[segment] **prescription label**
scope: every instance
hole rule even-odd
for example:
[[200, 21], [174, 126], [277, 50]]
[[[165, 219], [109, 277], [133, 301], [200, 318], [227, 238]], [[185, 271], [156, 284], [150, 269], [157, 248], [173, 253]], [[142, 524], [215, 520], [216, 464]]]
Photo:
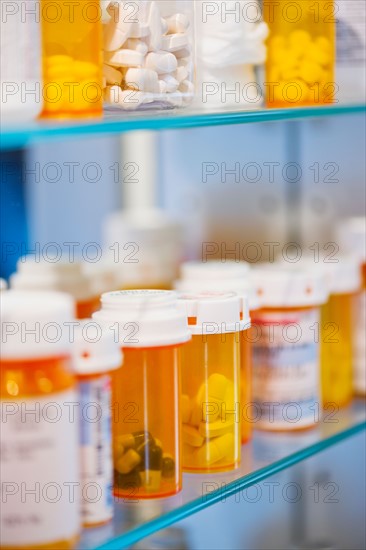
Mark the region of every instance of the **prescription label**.
[[80, 526], [80, 493], [78, 439], [78, 418], [74, 408], [78, 398], [73, 390], [32, 398], [3, 400], [1, 406], [1, 449], [0, 458], [1, 492], [0, 520], [1, 546], [35, 546], [70, 539], [78, 533]]
[[81, 405], [80, 427], [81, 431], [82, 475], [82, 515], [84, 524], [94, 524], [109, 520], [113, 514], [112, 486], [111, 425], [111, 378], [109, 374], [80, 382], [79, 386]]
[[253, 398], [257, 409], [256, 426], [265, 429], [271, 429], [290, 430], [308, 426], [314, 424], [318, 419], [320, 403], [319, 342], [319, 309], [309, 309], [286, 312], [255, 312], [253, 323], [255, 338], [253, 345]]
[[353, 374], [354, 378], [353, 382], [355, 391], [360, 394], [366, 394], [366, 343], [365, 339], [366, 329], [366, 291], [364, 291], [360, 294], [357, 294], [354, 298], [353, 309], [354, 307], [354, 324], [353, 322], [354, 330], [354, 365]]

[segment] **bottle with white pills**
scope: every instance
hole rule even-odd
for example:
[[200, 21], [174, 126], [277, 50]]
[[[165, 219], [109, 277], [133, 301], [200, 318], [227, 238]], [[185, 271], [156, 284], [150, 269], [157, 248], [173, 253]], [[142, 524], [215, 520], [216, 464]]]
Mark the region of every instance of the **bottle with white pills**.
[[40, 112], [42, 107], [41, 78], [41, 58], [39, 13], [40, 7], [39, 0], [14, 0], [10, 2], [1, 2], [0, 62], [1, 78], [1, 96], [0, 107], [1, 123], [8, 123], [25, 122], [36, 118]]
[[163, 0], [129, 2], [124, 0], [112, 0], [107, 7], [108, 19], [103, 25], [104, 52], [103, 71], [104, 102], [111, 108], [128, 110], [182, 107], [190, 103], [194, 96], [194, 86], [193, 1]]

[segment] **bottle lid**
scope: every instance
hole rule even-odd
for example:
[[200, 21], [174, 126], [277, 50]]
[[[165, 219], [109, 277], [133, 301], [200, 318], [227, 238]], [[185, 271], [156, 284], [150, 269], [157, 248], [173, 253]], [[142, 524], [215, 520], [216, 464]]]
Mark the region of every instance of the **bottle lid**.
[[0, 291], [6, 290], [7, 288], [7, 284], [5, 280], [1, 278], [0, 279]]
[[248, 301], [239, 296], [233, 292], [210, 292], [206, 292], [181, 294], [180, 299], [190, 323], [189, 327], [193, 335], [232, 333], [248, 329], [250, 326], [250, 321], [248, 305]]
[[293, 267], [290, 269], [285, 266], [276, 264], [265, 264], [252, 270], [252, 279], [262, 307], [306, 307], [317, 306], [323, 304], [327, 301], [329, 294], [325, 277], [323, 273], [318, 270], [303, 269], [299, 267]]
[[111, 330], [109, 330], [91, 319], [86, 319], [81, 321], [75, 332], [75, 339], [72, 352], [73, 367], [76, 374], [81, 375], [97, 374], [111, 371], [116, 369], [122, 365], [123, 356], [120, 345], [115, 338], [115, 333]]
[[11, 360], [28, 359], [69, 355], [71, 348], [71, 326], [74, 319], [75, 304], [71, 296], [63, 293], [44, 291], [39, 292], [33, 291], [9, 290], [1, 295], [0, 303], [1, 309], [1, 358]]
[[28, 255], [19, 259], [17, 263], [17, 272], [10, 277], [10, 288], [28, 290], [53, 290], [70, 293], [77, 301], [87, 300], [93, 296], [93, 291], [90, 279], [85, 274], [83, 270], [84, 262], [78, 261], [68, 262], [64, 260], [54, 261], [49, 261], [44, 259], [40, 259], [33, 255]]
[[214, 261], [204, 262], [187, 262], [181, 265], [181, 279], [175, 281], [174, 285], [175, 289], [181, 292], [200, 292], [204, 291], [233, 292], [248, 299], [250, 311], [258, 309], [259, 305], [259, 301], [249, 276], [250, 272], [250, 265], [245, 262], [225, 261], [227, 262]]
[[361, 261], [366, 262], [366, 217], [353, 217], [340, 222], [340, 223], [337, 229], [337, 240], [340, 246], [342, 253], [352, 254], [358, 257]]
[[115, 331], [117, 339], [122, 347], [137, 348], [166, 346], [179, 344], [190, 340], [191, 336], [185, 315], [178, 303], [178, 297], [176, 292], [160, 290], [128, 290], [104, 293], [101, 298], [101, 309], [93, 314], [93, 319]]
[[146, 209], [116, 212], [107, 219], [104, 229], [104, 241], [105, 249], [110, 251], [110, 256], [116, 272], [119, 287], [141, 287], [145, 285], [150, 288], [161, 283], [169, 283], [176, 278], [181, 257], [182, 241], [181, 226], [172, 220], [163, 212], [158, 209], [150, 208]]

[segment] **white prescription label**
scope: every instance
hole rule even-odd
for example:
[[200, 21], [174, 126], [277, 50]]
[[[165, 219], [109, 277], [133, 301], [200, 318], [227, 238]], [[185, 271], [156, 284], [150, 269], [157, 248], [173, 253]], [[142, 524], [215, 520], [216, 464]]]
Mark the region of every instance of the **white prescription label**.
[[1, 452], [0, 463], [1, 485], [0, 528], [1, 546], [25, 546], [46, 544], [69, 539], [77, 535], [80, 529], [80, 492], [77, 414], [73, 412], [77, 397], [73, 390], [40, 397], [3, 400], [1, 406]]
[[353, 382], [355, 391], [360, 394], [366, 394], [366, 342], [365, 338], [366, 330], [366, 291], [364, 291], [360, 294], [357, 294], [354, 298], [354, 320], [353, 324], [354, 328], [354, 364], [353, 375], [354, 377]]
[[111, 436], [111, 378], [109, 374], [100, 377], [80, 382], [79, 387], [81, 402], [81, 415], [80, 419], [81, 425], [82, 479], [82, 515], [84, 524], [93, 524], [107, 521], [112, 518], [113, 514], [112, 479], [113, 475], [111, 449], [112, 445]]
[[319, 321], [320, 315], [317, 309], [283, 312], [255, 312], [252, 324], [257, 335], [253, 345], [253, 397], [257, 407], [257, 419], [256, 426], [261, 428], [289, 430], [312, 425], [318, 420], [320, 404], [319, 340]]

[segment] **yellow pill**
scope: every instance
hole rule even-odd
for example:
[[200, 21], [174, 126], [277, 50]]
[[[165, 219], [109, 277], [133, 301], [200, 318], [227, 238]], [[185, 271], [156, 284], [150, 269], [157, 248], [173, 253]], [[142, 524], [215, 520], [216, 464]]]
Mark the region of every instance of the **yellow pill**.
[[277, 65], [274, 66], [270, 68], [268, 76], [268, 81], [272, 83], [278, 82], [280, 79], [280, 70]]
[[284, 36], [282, 35], [275, 35], [270, 39], [269, 46], [272, 49], [283, 49], [283, 51], [286, 47], [286, 40]]
[[46, 62], [47, 67], [54, 66], [59, 66], [57, 65], [67, 66], [70, 68], [74, 61], [72, 57], [65, 55], [54, 55], [46, 57], [45, 63]]
[[46, 74], [48, 79], [52, 80], [61, 79], [61, 78], [65, 81], [69, 82], [75, 80], [75, 74], [73, 71], [72, 65], [64, 64], [60, 64], [58, 65], [51, 66], [46, 69]]
[[270, 52], [271, 58], [271, 60], [276, 64], [282, 65], [288, 54], [287, 50], [280, 48], [276, 48], [278, 49], [274, 49]]
[[214, 399], [223, 400], [225, 396], [226, 389], [228, 381], [224, 375], [217, 373], [213, 373], [215, 374], [210, 375], [207, 382], [207, 393], [209, 397]]
[[140, 476], [141, 482], [147, 492], [154, 492], [159, 490], [161, 482], [161, 471], [155, 470], [146, 470], [140, 472]]
[[92, 63], [79, 61], [75, 61], [73, 65], [73, 70], [79, 80], [81, 80], [95, 77], [98, 75], [99, 71], [99, 67], [96, 65]]
[[329, 64], [331, 60], [331, 57], [330, 52], [328, 52], [322, 49], [315, 44], [310, 44], [306, 51], [305, 59], [306, 59], [315, 63], [322, 65], [323, 67]]
[[187, 425], [183, 425], [182, 432], [182, 442], [194, 447], [199, 447], [203, 444], [204, 440], [204, 439], [197, 429], [192, 426]]
[[124, 454], [125, 450], [125, 449], [124, 445], [120, 442], [118, 438], [116, 438], [113, 443], [113, 451], [115, 459], [116, 459], [120, 457]]
[[297, 49], [301, 47], [306, 47], [311, 41], [311, 36], [307, 31], [299, 29], [292, 32], [289, 36], [289, 42], [290, 48], [294, 48]]
[[212, 439], [207, 442], [200, 448], [194, 451], [193, 456], [195, 464], [199, 467], [209, 466], [221, 460], [227, 456], [233, 456], [234, 452], [234, 443], [235, 439], [233, 433], [229, 433], [213, 439]]
[[307, 83], [311, 84], [315, 82], [319, 82], [322, 76], [322, 70], [320, 66], [314, 62], [310, 61], [305, 61], [300, 65], [300, 70], [301, 78]]
[[129, 473], [140, 463], [141, 459], [140, 455], [133, 449], [129, 449], [123, 456], [116, 461], [115, 466], [116, 470], [121, 474], [125, 474]]
[[300, 75], [301, 74], [300, 67], [296, 66], [298, 67], [288, 68], [284, 67], [281, 71], [281, 78], [286, 81], [297, 79]]
[[185, 394], [181, 396], [181, 406], [182, 422], [185, 424], [189, 423], [192, 409], [190, 399], [188, 395]]
[[322, 50], [328, 53], [332, 52], [331, 51], [331, 43], [326, 37], [322, 36], [321, 36], [315, 39], [315, 45]]
[[234, 423], [234, 417], [225, 421], [218, 420], [218, 421], [210, 423], [201, 423], [199, 427], [199, 432], [202, 437], [209, 439], [220, 436], [233, 431]]
[[133, 435], [131, 434], [124, 434], [122, 435], [116, 436], [114, 440], [114, 444], [116, 448], [119, 446], [125, 448], [123, 449], [128, 449], [135, 446], [135, 439]]

